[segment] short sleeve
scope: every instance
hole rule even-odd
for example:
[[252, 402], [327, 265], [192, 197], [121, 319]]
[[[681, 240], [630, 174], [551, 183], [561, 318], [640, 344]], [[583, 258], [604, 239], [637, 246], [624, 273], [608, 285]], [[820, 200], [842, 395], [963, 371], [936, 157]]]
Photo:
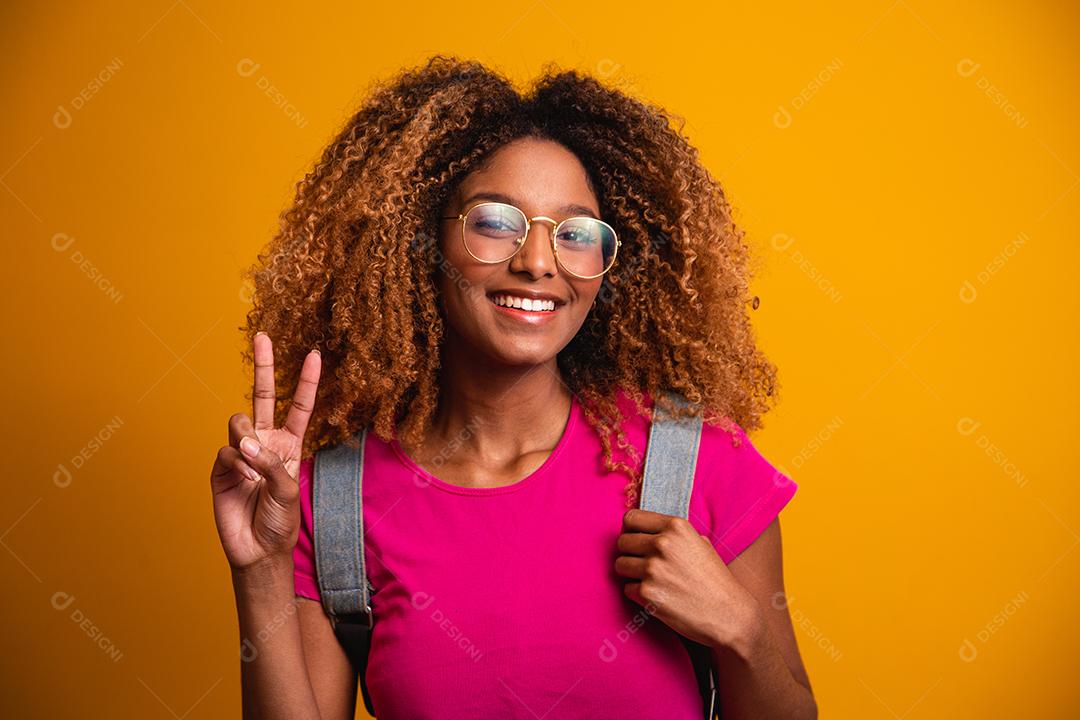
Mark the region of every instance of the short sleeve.
[[321, 601], [321, 596], [317, 587], [313, 535], [312, 484], [314, 457], [301, 462], [299, 473], [299, 483], [301, 510], [301, 518], [298, 538], [293, 551], [295, 593], [307, 598]]
[[697, 468], [691, 502], [691, 520], [697, 530], [708, 537], [725, 564], [729, 563], [756, 540], [794, 496], [798, 486], [793, 480], [775, 467], [758, 451], [742, 428], [736, 425], [732, 433], [715, 425], [705, 424], [703, 428]]

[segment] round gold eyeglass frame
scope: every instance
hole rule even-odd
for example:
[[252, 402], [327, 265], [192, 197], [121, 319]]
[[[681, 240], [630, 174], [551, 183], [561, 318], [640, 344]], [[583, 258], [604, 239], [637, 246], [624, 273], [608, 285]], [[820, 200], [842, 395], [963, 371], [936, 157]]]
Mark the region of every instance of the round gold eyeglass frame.
[[[559, 267], [575, 277], [582, 279], [593, 279], [601, 276], [608, 272], [614, 264], [621, 243], [615, 230], [610, 224], [591, 216], [576, 216], [559, 221], [546, 216], [537, 216], [530, 218], [520, 209], [508, 203], [488, 201], [475, 204], [462, 213], [456, 216], [443, 216], [442, 220], [461, 220], [461, 234], [463, 245], [470, 256], [479, 262], [487, 264], [495, 264], [508, 261], [517, 254], [524, 245], [533, 221], [539, 221], [549, 223], [553, 226], [550, 237], [553, 254]], [[516, 240], [517, 248], [508, 256], [500, 260], [485, 260], [476, 256], [469, 248], [465, 238], [466, 219], [469, 213], [476, 208], [485, 205], [493, 205], [511, 208], [522, 216], [525, 221], [525, 234]], [[609, 229], [615, 241], [615, 247], [607, 267], [599, 273], [592, 275], [580, 275], [565, 267], [559, 257], [556, 240], [560, 228], [564, 223], [576, 219], [584, 219], [602, 224]]]

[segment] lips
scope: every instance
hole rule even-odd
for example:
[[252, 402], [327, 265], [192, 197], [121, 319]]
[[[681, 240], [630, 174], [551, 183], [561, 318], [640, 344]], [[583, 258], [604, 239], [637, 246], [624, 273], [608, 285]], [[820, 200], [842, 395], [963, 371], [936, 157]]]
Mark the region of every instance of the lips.
[[516, 298], [509, 296], [497, 295], [489, 298], [493, 304], [500, 308], [520, 313], [539, 314], [552, 314], [558, 307], [553, 300], [534, 300], [526, 298]]
[[487, 295], [491, 300], [497, 297], [510, 297], [524, 299], [553, 301], [556, 307], [566, 303], [566, 300], [557, 294], [542, 291], [508, 288], [502, 288], [488, 292]]
[[515, 326], [539, 328], [553, 322], [559, 313], [560, 306], [556, 304], [553, 309], [550, 309], [553, 301], [548, 301], [525, 299], [517, 299], [518, 304], [534, 304], [542, 307], [545, 303], [549, 309], [527, 309], [499, 304], [497, 300], [501, 299], [505, 302], [506, 296], [497, 296], [490, 299], [495, 315]]

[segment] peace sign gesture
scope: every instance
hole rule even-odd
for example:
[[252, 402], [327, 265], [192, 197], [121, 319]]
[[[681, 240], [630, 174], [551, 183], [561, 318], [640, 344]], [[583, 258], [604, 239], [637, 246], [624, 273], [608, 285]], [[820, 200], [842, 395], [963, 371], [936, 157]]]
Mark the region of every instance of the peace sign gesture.
[[211, 474], [215, 519], [223, 549], [232, 568], [245, 569], [262, 561], [291, 554], [298, 536], [300, 515], [298, 478], [304, 437], [313, 408], [321, 369], [321, 355], [314, 349], [305, 358], [290, 409], [284, 427], [274, 428], [274, 414], [276, 399], [273, 346], [269, 336], [260, 332], [253, 338], [254, 364], [253, 421], [244, 413], [234, 414], [228, 421], [228, 444], [219, 450]]

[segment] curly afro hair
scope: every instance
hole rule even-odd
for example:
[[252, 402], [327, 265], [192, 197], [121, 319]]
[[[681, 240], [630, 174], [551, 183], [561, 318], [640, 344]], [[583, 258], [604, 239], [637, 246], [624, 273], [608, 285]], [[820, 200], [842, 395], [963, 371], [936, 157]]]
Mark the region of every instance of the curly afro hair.
[[[366, 425], [386, 442], [395, 436], [412, 445], [425, 436], [438, 403], [440, 351], [445, 321], [437, 299], [438, 245], [417, 240], [438, 237], [438, 221], [457, 184], [502, 146], [521, 137], [547, 138], [563, 144], [580, 159], [597, 194], [602, 217], [615, 227], [623, 244], [583, 327], [556, 358], [563, 377], [602, 440], [605, 468], [628, 474], [627, 505], [631, 507], [640, 487], [642, 457], [626, 440], [615, 392], [624, 391], [647, 418], [649, 398], [679, 414], [662, 396], [668, 390], [682, 394], [710, 422], [730, 431], [757, 429], [776, 394], [776, 370], [756, 345], [748, 314], [758, 299], [749, 295], [751, 255], [723, 192], [682, 133], [683, 120], [583, 73], [546, 66], [531, 90], [519, 93], [505, 76], [475, 61], [435, 54], [424, 64], [372, 85], [363, 104], [324, 151], [316, 166], [298, 183], [294, 202], [281, 216], [280, 229], [245, 275], [254, 286], [253, 306], [242, 329], [248, 340], [242, 359], [252, 367], [251, 339], [263, 330], [274, 340], [277, 387], [291, 389], [276, 405], [276, 422], [282, 425], [305, 355], [316, 346], [322, 353], [323, 373], [303, 449], [304, 459], [322, 447], [349, 441]], [[612, 441], [630, 456], [632, 464], [613, 460]]]

